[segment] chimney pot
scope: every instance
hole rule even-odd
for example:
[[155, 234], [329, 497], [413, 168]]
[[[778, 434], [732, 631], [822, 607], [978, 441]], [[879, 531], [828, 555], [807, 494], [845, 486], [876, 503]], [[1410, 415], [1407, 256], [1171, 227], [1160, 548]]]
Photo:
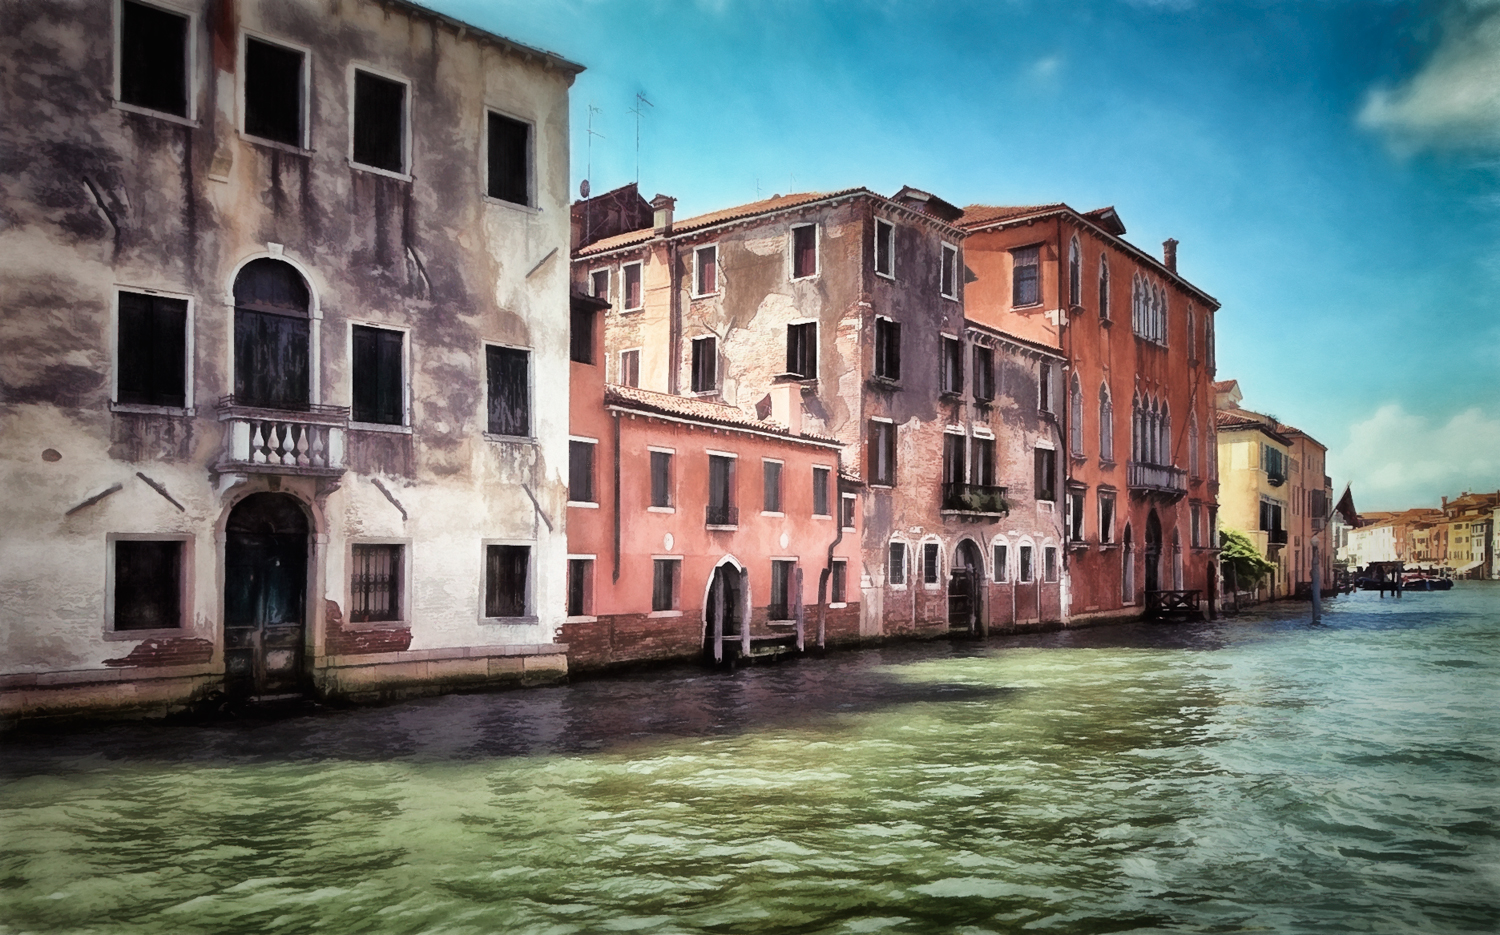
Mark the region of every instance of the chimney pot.
[[673, 219], [673, 211], [675, 207], [675, 198], [659, 193], [650, 203], [654, 213], [654, 230], [657, 235], [666, 235], [672, 233]]
[[771, 420], [786, 425], [790, 433], [795, 436], [802, 434], [802, 408], [800, 379], [793, 376], [783, 376], [775, 378], [769, 392], [771, 403]]
[[1163, 244], [1163, 249], [1164, 265], [1174, 274], [1177, 270], [1177, 248], [1179, 243], [1176, 239], [1168, 238]]

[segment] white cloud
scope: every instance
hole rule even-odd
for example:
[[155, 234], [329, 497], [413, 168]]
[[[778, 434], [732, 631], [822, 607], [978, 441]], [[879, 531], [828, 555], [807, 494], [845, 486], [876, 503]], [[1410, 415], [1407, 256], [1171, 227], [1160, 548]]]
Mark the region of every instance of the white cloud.
[[1352, 484], [1356, 504], [1364, 511], [1440, 505], [1442, 495], [1453, 497], [1463, 491], [1500, 491], [1500, 417], [1477, 406], [1455, 414], [1444, 423], [1427, 415], [1409, 413], [1399, 404], [1385, 404], [1367, 419], [1351, 425], [1347, 444], [1329, 450], [1329, 470], [1339, 488], [1346, 480]]
[[1471, 0], [1458, 8], [1435, 52], [1416, 75], [1394, 89], [1381, 88], [1370, 91], [1358, 119], [1363, 126], [1385, 132], [1394, 144], [1404, 149], [1441, 148], [1500, 147], [1500, 3], [1493, 0]]
[[1063, 59], [1057, 55], [1051, 55], [1038, 60], [1031, 65], [1029, 71], [1032, 78], [1039, 80], [1048, 80], [1055, 76], [1063, 66]]

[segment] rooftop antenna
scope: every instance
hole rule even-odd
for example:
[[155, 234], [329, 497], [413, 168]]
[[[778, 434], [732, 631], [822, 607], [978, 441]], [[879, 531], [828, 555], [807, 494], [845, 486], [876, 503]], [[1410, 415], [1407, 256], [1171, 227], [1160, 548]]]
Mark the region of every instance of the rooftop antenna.
[[635, 181], [638, 187], [639, 181], [639, 171], [640, 165], [639, 161], [640, 145], [640, 122], [645, 113], [640, 109], [642, 105], [654, 108], [654, 104], [647, 99], [643, 92], [638, 91], [635, 95], [635, 106], [628, 111], [635, 115], [636, 145], [636, 164]]
[[592, 235], [591, 216], [591, 165], [592, 139], [597, 136], [604, 140], [605, 136], [592, 128], [594, 115], [604, 113], [601, 109], [591, 103], [588, 107], [586, 175], [580, 189], [580, 193], [585, 203], [585, 221], [584, 236], [585, 242]]

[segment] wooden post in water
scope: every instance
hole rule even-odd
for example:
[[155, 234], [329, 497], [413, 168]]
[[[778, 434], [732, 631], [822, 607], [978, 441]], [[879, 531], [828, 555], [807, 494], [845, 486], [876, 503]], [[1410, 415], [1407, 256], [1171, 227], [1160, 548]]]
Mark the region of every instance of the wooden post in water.
[[804, 649], [804, 634], [805, 612], [802, 595], [803, 581], [803, 571], [799, 563], [794, 572], [795, 588], [795, 613], [797, 646], [799, 653]]
[[1321, 589], [1320, 556], [1319, 544], [1315, 536], [1312, 541], [1311, 553], [1312, 557], [1312, 621], [1315, 625], [1320, 622], [1321, 612]]
[[[713, 655], [715, 663], [721, 663], [723, 659], [724, 631], [724, 614], [725, 608], [724, 589], [721, 580], [716, 580], [713, 585], [714, 596], [710, 611], [713, 615], [714, 620], [713, 629]], [[716, 569], [715, 576], [720, 573]]]
[[[982, 577], [979, 568], [971, 568], [972, 615], [977, 621], [978, 633], [981, 639], [988, 638], [988, 616], [986, 612], [986, 602], [980, 598]], [[987, 582], [983, 582], [986, 596], [988, 592]]]
[[741, 658], [747, 661], [750, 659], [751, 647], [751, 618], [754, 610], [743, 605], [747, 603], [748, 591], [748, 571], [743, 570], [739, 571], [740, 583], [739, 594], [742, 602], [740, 626], [741, 630]]

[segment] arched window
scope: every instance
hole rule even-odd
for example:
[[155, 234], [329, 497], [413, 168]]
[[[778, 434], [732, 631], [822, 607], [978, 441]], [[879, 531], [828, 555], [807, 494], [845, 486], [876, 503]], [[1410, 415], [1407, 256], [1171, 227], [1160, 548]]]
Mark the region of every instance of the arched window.
[[1075, 235], [1071, 241], [1069, 251], [1069, 299], [1071, 307], [1081, 305], [1082, 292], [1081, 277], [1081, 247], [1078, 239]]
[[1165, 465], [1173, 463], [1172, 453], [1171, 424], [1169, 405], [1165, 401], [1162, 405], [1160, 425], [1159, 457], [1157, 463]]
[[247, 263], [237, 275], [233, 289], [235, 309], [234, 336], [235, 400], [236, 404], [283, 410], [306, 410], [310, 402], [310, 292], [301, 274], [289, 264], [272, 258], [260, 258]]
[[1099, 309], [1099, 315], [1102, 320], [1108, 320], [1110, 316], [1109, 299], [1109, 271], [1106, 258], [1101, 255], [1099, 266], [1099, 280], [1098, 285], [1099, 297], [1098, 301]]
[[1142, 293], [1142, 286], [1139, 273], [1132, 277], [1131, 299], [1132, 331], [1136, 334], [1143, 334]]
[[1146, 418], [1143, 460], [1147, 463], [1154, 464], [1158, 463], [1159, 435], [1159, 411], [1156, 401], [1151, 399], [1146, 414]]
[[1072, 378], [1070, 389], [1069, 414], [1070, 426], [1070, 443], [1071, 453], [1077, 457], [1084, 457], [1084, 445], [1083, 404], [1080, 379], [1075, 371]]
[[1196, 478], [1200, 476], [1199, 443], [1200, 439], [1197, 416], [1194, 412], [1190, 417], [1189, 438], [1189, 471], [1191, 477]]
[[1132, 412], [1131, 457], [1133, 461], [1140, 462], [1144, 460], [1144, 415], [1141, 400], [1138, 393], [1132, 400]]
[[1213, 313], [1206, 311], [1204, 329], [1204, 355], [1209, 370], [1213, 371], [1216, 367], [1216, 356]]
[[1106, 383], [1101, 382], [1099, 393], [1099, 433], [1100, 459], [1107, 461], [1114, 461], [1112, 426], [1113, 422], [1112, 404], [1110, 394]]
[[1195, 335], [1195, 315], [1193, 307], [1191, 303], [1189, 303], [1186, 319], [1187, 337], [1187, 349], [1190, 362], [1196, 362], [1197, 358]]

